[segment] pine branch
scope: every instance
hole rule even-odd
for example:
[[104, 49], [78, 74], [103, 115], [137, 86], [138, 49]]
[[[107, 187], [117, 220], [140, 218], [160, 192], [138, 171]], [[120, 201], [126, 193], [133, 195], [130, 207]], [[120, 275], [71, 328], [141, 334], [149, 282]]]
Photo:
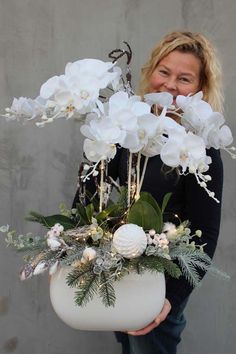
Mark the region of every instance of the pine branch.
[[61, 262], [62, 265], [68, 265], [68, 266], [72, 264], [74, 262], [80, 260], [82, 256], [82, 251], [83, 253], [82, 249], [81, 251], [76, 250], [76, 252], [74, 253], [66, 254], [63, 258]]
[[83, 278], [89, 277], [90, 274], [93, 274], [92, 270], [91, 265], [90, 263], [82, 265], [78, 268], [75, 268], [67, 275], [66, 280], [67, 285], [68, 285], [71, 287], [75, 287], [79, 285], [82, 279], [83, 280], [85, 279]]
[[177, 264], [174, 263], [174, 262], [164, 258], [160, 258], [161, 262], [165, 272], [166, 273], [172, 277], [175, 278], [179, 278], [181, 274], [181, 271]]
[[152, 256], [148, 256], [144, 257], [140, 257], [139, 259], [135, 259], [131, 261], [130, 260], [130, 265], [137, 273], [141, 274], [146, 270], [158, 272], [162, 272], [161, 273], [165, 272], [172, 276], [172, 277], [177, 278], [181, 275], [181, 272], [179, 268], [176, 264], [169, 260], [162, 257]]
[[86, 276], [83, 280], [79, 285], [78, 289], [75, 293], [75, 301], [78, 306], [85, 306], [88, 302], [92, 300], [94, 295], [97, 293], [99, 285], [98, 277], [99, 276], [91, 272], [86, 272]]
[[135, 259], [131, 259], [127, 265], [129, 269], [133, 270], [138, 274], [142, 274], [144, 272], [144, 268], [142, 260], [138, 258], [133, 258]]
[[194, 286], [197, 286], [200, 280], [200, 278], [198, 273], [192, 261], [191, 257], [183, 256], [185, 255], [180, 255], [178, 258], [179, 263], [183, 274], [190, 284]]
[[106, 307], [113, 306], [114, 308], [116, 296], [115, 298], [115, 292], [112, 284], [112, 280], [110, 279], [109, 278], [109, 273], [103, 271], [100, 276], [99, 297], [100, 296], [101, 298], [103, 303]]
[[210, 257], [205, 253], [201, 251], [198, 249], [193, 250], [189, 248], [189, 246], [176, 246], [171, 249], [170, 247], [170, 255], [172, 259], [178, 259], [179, 256], [182, 256], [191, 258], [192, 262], [202, 262], [209, 266], [211, 265], [212, 261]]
[[222, 271], [221, 271], [215, 267], [211, 266], [208, 271], [213, 275], [224, 280], [230, 280], [230, 276], [226, 273]]

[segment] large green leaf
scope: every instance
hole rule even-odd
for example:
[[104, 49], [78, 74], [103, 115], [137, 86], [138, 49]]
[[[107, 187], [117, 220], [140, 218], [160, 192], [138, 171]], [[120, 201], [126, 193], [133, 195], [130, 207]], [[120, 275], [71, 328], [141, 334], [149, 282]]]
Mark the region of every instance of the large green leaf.
[[53, 215], [49, 216], [44, 216], [38, 213], [34, 212], [30, 212], [28, 217], [26, 217], [26, 220], [40, 223], [41, 224], [48, 228], [49, 228], [53, 227], [56, 223], [60, 223], [64, 228], [66, 230], [70, 229], [75, 227], [75, 222], [74, 224], [73, 220], [66, 216], [58, 214]]
[[138, 200], [142, 200], [147, 202], [153, 206], [153, 207], [156, 211], [156, 212], [161, 214], [161, 210], [156, 200], [155, 199], [150, 193], [146, 192], [141, 192], [140, 195], [140, 199]]
[[172, 193], [170, 192], [166, 194], [165, 195], [162, 202], [162, 209], [161, 207], [162, 213], [164, 213], [166, 207], [169, 201], [169, 200], [172, 195]]
[[154, 207], [149, 203], [141, 199], [139, 199], [130, 209], [128, 216], [128, 222], [136, 224], [140, 226], [145, 230], [155, 229], [158, 233], [159, 231], [162, 223], [162, 219], [160, 219], [160, 215], [158, 215]]
[[158, 225], [159, 225], [158, 229], [154, 229], [158, 232], [162, 232], [161, 231], [163, 227], [163, 215], [162, 211], [159, 206], [157, 202], [151, 194], [147, 192], [141, 192], [139, 201], [140, 200], [144, 201], [148, 203], [153, 207], [157, 214], [159, 221]]

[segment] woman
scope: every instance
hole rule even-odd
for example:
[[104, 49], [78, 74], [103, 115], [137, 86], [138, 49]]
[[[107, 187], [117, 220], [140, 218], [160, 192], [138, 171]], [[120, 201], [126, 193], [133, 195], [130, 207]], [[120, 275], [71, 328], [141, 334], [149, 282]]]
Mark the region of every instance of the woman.
[[[203, 91], [203, 99], [210, 103], [213, 109], [217, 111], [222, 111], [223, 97], [221, 91], [221, 70], [214, 49], [208, 40], [202, 35], [189, 32], [173, 32], [164, 37], [152, 52], [147, 64], [142, 69], [140, 87], [140, 94], [155, 92], [170, 92], [174, 97], [174, 103], [176, 95], [186, 95], [193, 94], [201, 90]], [[173, 183], [174, 177], [160, 172], [158, 176], [152, 177], [151, 171], [159, 158], [155, 157], [151, 159], [145, 178], [149, 185], [144, 182], [143, 189], [150, 192], [160, 201], [165, 192], [172, 190], [173, 194], [169, 207], [169, 211], [177, 213], [181, 220], [190, 219], [192, 230], [201, 229], [203, 234], [201, 242], [206, 243], [205, 251], [213, 258], [219, 232], [221, 205], [209, 198], [197, 184], [192, 175], [177, 178], [177, 184]], [[184, 278], [178, 280], [172, 279], [167, 279], [166, 300], [162, 312], [153, 322], [143, 329], [129, 333], [128, 339], [121, 335], [117, 334], [118, 339], [123, 339], [123, 352], [134, 354], [174, 354], [182, 332], [186, 323], [183, 314], [184, 309], [192, 289]], [[209, 173], [212, 177], [212, 182], [209, 188], [214, 191], [220, 200], [222, 194], [223, 172], [219, 151], [211, 149], [207, 153], [213, 158]], [[159, 188], [154, 186], [159, 184]]]
[[[186, 32], [173, 32], [164, 37], [153, 51], [146, 65], [142, 68], [140, 88], [140, 94], [155, 92], [170, 92], [174, 98], [174, 103], [177, 95], [192, 95], [201, 90], [203, 91], [204, 99], [209, 102], [214, 110], [222, 111], [221, 76], [221, 70], [213, 48], [209, 42], [203, 35]], [[201, 239], [197, 239], [195, 243], [207, 244], [204, 249], [209, 256], [213, 257], [218, 238], [220, 222], [221, 204], [217, 204], [197, 183], [193, 175], [179, 176], [176, 170], [164, 172], [163, 164], [159, 156], [155, 156], [149, 159], [142, 190], [149, 192], [160, 203], [167, 192], [173, 192], [167, 210], [170, 215], [177, 215], [182, 220], [190, 220], [192, 230], [201, 229], [203, 235]], [[166, 300], [162, 311], [158, 317], [146, 327], [137, 331], [125, 333], [116, 333], [117, 338], [122, 344], [123, 354], [174, 354], [180, 340], [180, 336], [186, 324], [183, 314], [189, 295], [193, 289], [184, 277], [177, 280], [172, 278], [166, 279]], [[215, 192], [216, 197], [220, 200], [222, 195], [223, 171], [219, 151], [211, 149], [206, 152], [213, 159], [209, 170], [212, 180], [208, 185], [209, 189]], [[116, 157], [109, 164], [109, 174], [115, 180], [118, 176], [121, 185], [126, 184], [127, 178], [127, 151], [119, 148]], [[201, 276], [205, 276], [202, 271]], [[77, 198], [75, 197], [74, 206]]]

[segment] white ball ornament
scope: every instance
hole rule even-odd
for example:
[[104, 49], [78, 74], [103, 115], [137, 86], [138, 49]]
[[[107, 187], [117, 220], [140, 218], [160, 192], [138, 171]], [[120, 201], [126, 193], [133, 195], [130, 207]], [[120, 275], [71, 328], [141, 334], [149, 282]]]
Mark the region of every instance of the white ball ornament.
[[118, 253], [124, 257], [129, 259], [139, 257], [145, 250], [147, 246], [147, 238], [145, 233], [142, 227], [139, 226], [134, 224], [124, 224], [115, 231], [113, 238], [113, 246]]

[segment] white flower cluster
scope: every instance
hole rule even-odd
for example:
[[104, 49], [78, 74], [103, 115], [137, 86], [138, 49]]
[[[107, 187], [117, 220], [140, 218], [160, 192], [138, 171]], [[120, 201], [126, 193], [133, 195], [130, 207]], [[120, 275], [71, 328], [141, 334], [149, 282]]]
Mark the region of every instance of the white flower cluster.
[[147, 234], [148, 244], [149, 245], [156, 246], [154, 247], [159, 248], [163, 250], [168, 250], [169, 241], [165, 233], [157, 234], [153, 229], [148, 231], [150, 232]]
[[64, 227], [58, 223], [57, 223], [48, 231], [47, 236], [47, 244], [49, 248], [53, 251], [57, 251], [64, 246], [66, 246], [66, 245], [62, 238], [59, 237], [62, 232], [64, 231]]
[[83, 59], [72, 63], [68, 63], [65, 68], [65, 74], [59, 76], [55, 76], [51, 78], [41, 86], [40, 95], [35, 99], [23, 97], [14, 100], [11, 108], [7, 108], [5, 117], [11, 120], [24, 118], [29, 119], [33, 119], [39, 117], [40, 121], [36, 123], [39, 126], [43, 126], [47, 123], [49, 123], [58, 118], [64, 117], [69, 118], [76, 114], [78, 115], [87, 113], [101, 105], [99, 98], [100, 90], [105, 88], [111, 84], [114, 90], [119, 89], [119, 82], [121, 73], [121, 69], [110, 62], [105, 62], [94, 59]]
[[[217, 201], [213, 193], [207, 189], [207, 183], [212, 177], [203, 174], [208, 170], [211, 159], [206, 153], [207, 148], [226, 149], [235, 159], [234, 147], [229, 147], [233, 140], [231, 132], [228, 126], [224, 125], [224, 117], [219, 112], [214, 112], [209, 104], [202, 100], [203, 94], [199, 92], [192, 96], [177, 96], [175, 106], [173, 106], [173, 96], [169, 93], [153, 93], [145, 95], [143, 100], [140, 96], [130, 95], [130, 91], [126, 92], [126, 85], [121, 85], [121, 69], [113, 63], [92, 59], [83, 59], [66, 65], [65, 74], [51, 78], [41, 86], [40, 95], [34, 100], [22, 97], [14, 100], [11, 108], [7, 108], [5, 116], [9, 119], [24, 117], [28, 119], [38, 118], [37, 125], [42, 126], [53, 121], [57, 118], [63, 117], [67, 118], [85, 115], [85, 121], [80, 130], [85, 137], [83, 149], [87, 158], [95, 164], [93, 171], [101, 160], [111, 160], [116, 154], [116, 146], [119, 145], [133, 153], [140, 153], [148, 158], [156, 155], [160, 156], [165, 165], [175, 168], [179, 168], [182, 174], [193, 173], [201, 187], [205, 189], [209, 195]], [[101, 96], [101, 90], [111, 86], [114, 92], [109, 99]], [[155, 104], [159, 113], [153, 114], [152, 109]], [[177, 117], [180, 124], [175, 122]]]

